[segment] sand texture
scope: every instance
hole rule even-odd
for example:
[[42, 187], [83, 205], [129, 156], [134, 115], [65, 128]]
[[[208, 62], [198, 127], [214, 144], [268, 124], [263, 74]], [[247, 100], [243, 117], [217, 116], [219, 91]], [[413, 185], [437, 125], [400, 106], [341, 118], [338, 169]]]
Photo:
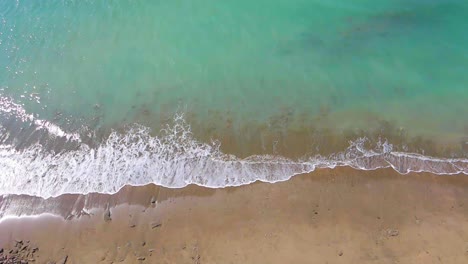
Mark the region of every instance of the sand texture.
[[[28, 214], [32, 212], [41, 216], [13, 218], [5, 215], [0, 224], [0, 247], [4, 248], [2, 255], [16, 256], [32, 263], [254, 263], [468, 263], [468, 180], [464, 175], [440, 176], [428, 174], [416, 174], [400, 175], [391, 170], [359, 171], [348, 168], [318, 170], [311, 174], [297, 176], [288, 181], [274, 184], [258, 183], [234, 188], [214, 189], [192, 186], [181, 189], [170, 189], [154, 186], [126, 187], [114, 195], [91, 194], [87, 195], [67, 195], [47, 200], [20, 196], [8, 196], [0, 199], [0, 207], [4, 212]], [[18, 241], [22, 243], [17, 253]], [[20, 250], [26, 244], [28, 249]]]

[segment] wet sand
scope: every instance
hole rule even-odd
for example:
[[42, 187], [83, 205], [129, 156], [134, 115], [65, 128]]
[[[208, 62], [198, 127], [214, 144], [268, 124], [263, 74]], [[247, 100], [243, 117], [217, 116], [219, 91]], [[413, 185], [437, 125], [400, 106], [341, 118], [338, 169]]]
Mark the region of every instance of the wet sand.
[[[66, 195], [46, 200], [21, 196], [0, 197], [0, 208], [4, 214], [0, 226], [0, 245], [6, 252], [16, 244], [15, 240], [30, 241], [31, 246], [40, 248], [34, 255], [35, 263], [46, 263], [50, 261], [63, 261], [66, 256], [66, 263], [468, 263], [468, 179], [467, 175], [439, 176], [415, 173], [400, 175], [389, 169], [373, 171], [357, 171], [350, 168], [320, 169], [310, 174], [297, 176], [288, 181], [274, 184], [258, 183], [235, 188], [214, 189], [192, 186], [180, 189], [169, 189], [150, 185], [138, 187], [126, 187], [114, 195], [93, 194], [87, 195]], [[44, 214], [38, 217], [10, 218], [8, 214], [38, 214], [52, 211], [56, 216]], [[105, 209], [108, 203], [109, 212]]]

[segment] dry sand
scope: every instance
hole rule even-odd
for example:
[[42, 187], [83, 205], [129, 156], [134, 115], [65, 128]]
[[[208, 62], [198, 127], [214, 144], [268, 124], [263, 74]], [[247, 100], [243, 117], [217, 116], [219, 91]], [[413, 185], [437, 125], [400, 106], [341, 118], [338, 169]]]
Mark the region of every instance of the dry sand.
[[[18, 196], [0, 198], [0, 207], [4, 212], [29, 213], [52, 212], [60, 216], [42, 215], [38, 217], [4, 218], [0, 223], [0, 245], [7, 253], [20, 240], [40, 249], [28, 258], [34, 258], [36, 263], [58, 262], [66, 259], [67, 263], [284, 263], [468, 263], [468, 179], [465, 175], [441, 176], [418, 174], [400, 175], [389, 169], [374, 171], [358, 171], [348, 168], [318, 170], [310, 174], [297, 176], [288, 181], [274, 184], [258, 183], [234, 188], [214, 189], [192, 186], [181, 189], [168, 189], [155, 186], [127, 187], [114, 195], [67, 195], [47, 200]], [[109, 204], [110, 220], [106, 219], [106, 204]]]

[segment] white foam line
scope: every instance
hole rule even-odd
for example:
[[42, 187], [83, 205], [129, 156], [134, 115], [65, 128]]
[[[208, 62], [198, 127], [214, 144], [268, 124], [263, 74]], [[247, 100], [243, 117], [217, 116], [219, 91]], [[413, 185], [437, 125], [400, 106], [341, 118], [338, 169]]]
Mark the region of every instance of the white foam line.
[[6, 221], [10, 220], [29, 219], [33, 219], [31, 220], [37, 219], [41, 217], [53, 217], [59, 219], [63, 219], [61, 216], [50, 213], [39, 213], [41, 214], [23, 215], [19, 215], [21, 216], [11, 214], [3, 215], [0, 219], [0, 224]]
[[42, 129], [47, 131], [51, 135], [57, 137], [64, 137], [68, 140], [76, 141], [81, 142], [79, 134], [75, 133], [68, 133], [63, 130], [58, 126], [48, 121], [40, 119], [35, 118], [32, 114], [27, 113], [27, 111], [20, 105], [16, 103], [9, 97], [4, 97], [0, 96], [0, 110], [3, 114], [7, 114], [10, 116], [17, 118], [23, 122], [32, 122], [36, 126], [36, 130], [40, 130]]
[[265, 155], [257, 155], [242, 159], [222, 153], [219, 149], [219, 144], [209, 144], [198, 142], [191, 133], [182, 116], [176, 116], [173, 126], [167, 126], [159, 137], [150, 136], [148, 128], [136, 125], [128, 133], [122, 134], [114, 132], [95, 150], [83, 144], [79, 149], [59, 154], [47, 153], [39, 144], [20, 151], [10, 146], [0, 146], [0, 194], [24, 194], [48, 198], [67, 193], [84, 194], [95, 192], [111, 194], [117, 192], [125, 185], [141, 186], [152, 183], [169, 188], [180, 188], [192, 184], [213, 188], [245, 185], [257, 181], [274, 183], [287, 180], [295, 175], [312, 172], [317, 168], [332, 168], [346, 166], [361, 170], [373, 170], [381, 168], [392, 168], [399, 173], [406, 174], [410, 172], [428, 172], [440, 175], [468, 174], [468, 159], [452, 159], [434, 158], [411, 153], [392, 152], [392, 145], [387, 142], [379, 143], [375, 149], [368, 150], [363, 147], [367, 139], [362, 138], [352, 142], [346, 150], [327, 157], [317, 156], [301, 160], [292, 160], [281, 156]]
[[[219, 188], [249, 184], [258, 181], [274, 183], [287, 180], [295, 175], [312, 172], [317, 168], [331, 168], [347, 166], [361, 170], [375, 170], [381, 168], [392, 168], [403, 175], [412, 172], [428, 172], [440, 175], [468, 174], [468, 159], [450, 159], [430, 157], [413, 153], [393, 152], [393, 146], [387, 142], [378, 142], [375, 149], [365, 149], [366, 138], [360, 138], [352, 142], [346, 150], [326, 157], [316, 156], [300, 160], [292, 160], [281, 156], [265, 155], [257, 155], [242, 159], [221, 152], [218, 143], [207, 144], [197, 141], [192, 134], [182, 115], [176, 115], [172, 126], [166, 126], [159, 137], [150, 136], [149, 129], [137, 124], [125, 134], [114, 132], [98, 148], [93, 149], [84, 144], [80, 145], [79, 149], [59, 154], [47, 152], [41, 145], [34, 145], [22, 150], [17, 150], [12, 146], [0, 145], [0, 194], [24, 194], [46, 198], [58, 196], [65, 193], [84, 194], [95, 192], [111, 194], [117, 192], [125, 185], [139, 186], [152, 183], [169, 188], [180, 188], [192, 184], [213, 188]], [[35, 118], [20, 105], [13, 102], [10, 98], [0, 97], [0, 112], [26, 122], [33, 122], [40, 129], [45, 129], [51, 136], [64, 137], [70, 140], [80, 141], [79, 135], [65, 132], [58, 126], [50, 122]]]

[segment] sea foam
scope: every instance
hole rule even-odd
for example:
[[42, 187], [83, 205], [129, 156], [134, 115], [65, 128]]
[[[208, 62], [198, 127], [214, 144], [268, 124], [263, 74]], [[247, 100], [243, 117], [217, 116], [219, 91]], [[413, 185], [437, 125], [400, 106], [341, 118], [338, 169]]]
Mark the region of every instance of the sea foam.
[[[84, 194], [93, 192], [104, 193], [115, 193], [125, 185], [139, 186], [152, 183], [171, 188], [179, 188], [192, 184], [213, 188], [219, 188], [249, 184], [256, 181], [268, 182], [272, 183], [287, 180], [296, 175], [311, 172], [318, 168], [334, 168], [340, 166], [347, 166], [362, 170], [373, 170], [381, 168], [392, 168], [403, 175], [410, 172], [428, 172], [441, 175], [458, 174], [468, 174], [468, 160], [429, 157], [411, 153], [394, 152], [390, 143], [383, 141], [374, 149], [365, 149], [366, 138], [362, 138], [352, 141], [347, 149], [329, 156], [314, 156], [295, 160], [275, 155], [256, 155], [241, 159], [233, 155], [223, 153], [220, 149], [220, 144], [215, 141], [208, 143], [200, 142], [194, 137], [182, 115], [176, 115], [172, 124], [165, 127], [158, 136], [152, 136], [149, 129], [140, 125], [135, 125], [125, 133], [112, 132], [108, 138], [97, 147], [93, 148], [81, 143], [77, 149], [56, 153], [48, 151], [38, 144], [19, 150], [10, 145], [0, 145], [0, 194], [25, 194], [46, 198], [68, 193]], [[56, 131], [52, 130], [53, 135], [58, 136]]]

